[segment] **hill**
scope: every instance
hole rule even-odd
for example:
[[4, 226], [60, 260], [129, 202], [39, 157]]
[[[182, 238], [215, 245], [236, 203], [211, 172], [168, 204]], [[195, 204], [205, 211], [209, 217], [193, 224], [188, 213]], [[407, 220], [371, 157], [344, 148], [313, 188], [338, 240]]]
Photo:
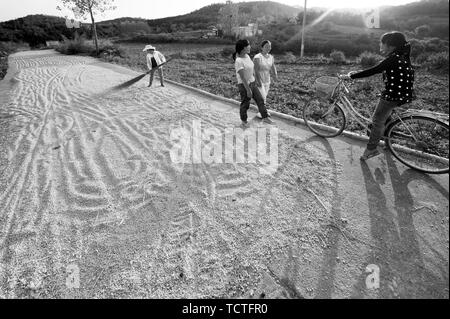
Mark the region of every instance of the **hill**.
[[[100, 37], [112, 38], [133, 39], [133, 37], [160, 34], [175, 34], [182, 35], [196, 34], [195, 31], [208, 29], [218, 24], [220, 12], [226, 4], [212, 4], [192, 12], [188, 14], [160, 19], [149, 20], [138, 18], [123, 18], [97, 23]], [[421, 28], [419, 35], [423, 37], [437, 37], [448, 40], [449, 28], [449, 0], [423, 0], [405, 5], [384, 7], [381, 12], [381, 20], [382, 28], [386, 30], [399, 30], [417, 34], [417, 28]], [[237, 24], [245, 25], [251, 22], [259, 21], [265, 36], [282, 43], [289, 41], [296, 41], [303, 17], [302, 9], [270, 1], [237, 2], [239, 17]], [[64, 18], [44, 15], [30, 15], [25, 17], [0, 23], [0, 41], [26, 42], [33, 46], [42, 44], [49, 40], [60, 40], [64, 37], [73, 38], [74, 30], [66, 27]], [[316, 33], [309, 34], [327, 39], [332, 38], [340, 39], [344, 36], [353, 39], [357, 36], [367, 34], [367, 30], [359, 13], [340, 10], [328, 14], [324, 20], [315, 27]], [[323, 9], [315, 9], [309, 11], [306, 23], [311, 23], [323, 14]], [[85, 33], [89, 38], [91, 31], [88, 24], [78, 32]]]
[[65, 21], [65, 18], [45, 15], [29, 15], [25, 17], [0, 23], [0, 41], [25, 42], [34, 47], [45, 42], [50, 40], [57, 41], [62, 39], [62, 35], [66, 37], [73, 37], [73, 30], [67, 28]]
[[[110, 21], [100, 22], [99, 27], [100, 33], [105, 36], [125, 37], [135, 35], [162, 34], [170, 34], [207, 29], [218, 24], [221, 10], [226, 4], [213, 4], [187, 14], [178, 16], [152, 20], [136, 19], [118, 19]], [[449, 4], [448, 0], [424, 0], [400, 6], [384, 6], [381, 11], [381, 24], [382, 30], [394, 30], [414, 32], [417, 27], [425, 26], [429, 28], [427, 36], [436, 37], [449, 40]], [[262, 21], [264, 31], [276, 29], [278, 32], [268, 32], [269, 36], [276, 33], [285, 40], [292, 38], [298, 31], [303, 19], [303, 10], [298, 7], [294, 7], [270, 1], [258, 1], [254, 2], [245, 2], [237, 3], [239, 16], [238, 25], [245, 25], [251, 22]], [[352, 34], [362, 34], [367, 33], [361, 14], [358, 10], [335, 10], [327, 15], [322, 22], [331, 24], [329, 35], [343, 29], [338, 26], [358, 28], [360, 30], [352, 30]], [[326, 10], [322, 8], [310, 8], [307, 17], [307, 23], [311, 23], [321, 16]]]
[[[217, 25], [219, 19], [220, 11], [226, 4], [213, 4], [199, 9], [188, 14], [177, 16], [151, 20], [134, 19], [130, 20], [126, 19], [119, 19], [101, 22], [99, 24], [100, 32], [108, 33], [112, 26], [128, 31], [155, 33], [167, 33], [182, 32], [208, 29], [209, 27]], [[254, 2], [247, 2], [237, 3], [240, 20], [238, 24], [245, 25], [250, 22], [254, 22], [257, 18], [264, 17], [271, 17], [276, 21], [293, 17], [299, 13], [301, 9], [271, 1], [256, 1]]]
[[405, 31], [412, 31], [421, 26], [426, 25], [430, 27], [430, 32], [429, 36], [433, 36], [448, 39], [449, 37], [449, 0], [423, 0], [421, 1], [400, 6], [384, 8], [381, 12], [381, 22], [384, 28], [389, 29], [393, 29]]

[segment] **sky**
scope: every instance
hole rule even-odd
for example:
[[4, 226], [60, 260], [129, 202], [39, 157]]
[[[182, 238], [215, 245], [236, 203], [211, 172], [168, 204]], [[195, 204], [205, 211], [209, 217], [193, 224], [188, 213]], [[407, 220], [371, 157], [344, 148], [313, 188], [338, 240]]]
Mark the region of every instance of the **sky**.
[[[179, 15], [188, 13], [210, 4], [217, 3], [225, 3], [225, 0], [115, 0], [116, 10], [106, 13], [96, 19], [100, 21], [124, 17], [130, 17], [152, 19]], [[5, 21], [14, 19], [31, 14], [43, 14], [59, 16], [64, 16], [68, 14], [55, 9], [60, 4], [60, 0], [0, 0], [0, 21]], [[308, 7], [327, 7], [350, 8], [366, 8], [387, 5], [400, 5], [416, 1], [418, 0], [308, 0]], [[288, 5], [303, 6], [305, 0], [280, 0], [276, 2], [284, 3]]]

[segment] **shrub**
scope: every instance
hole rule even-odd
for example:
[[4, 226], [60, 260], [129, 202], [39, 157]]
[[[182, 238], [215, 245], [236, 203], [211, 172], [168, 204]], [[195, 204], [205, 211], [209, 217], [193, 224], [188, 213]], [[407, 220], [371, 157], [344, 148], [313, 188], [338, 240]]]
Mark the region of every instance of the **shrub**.
[[230, 44], [235, 41], [228, 38], [214, 38], [208, 39], [198, 38], [188, 37], [190, 38], [184, 37], [177, 37], [171, 34], [165, 34], [140, 35], [138, 35], [124, 39], [123, 39], [118, 42], [127, 43], [146, 43], [144, 44], [153, 43], [186, 43], [209, 44]]
[[[113, 44], [109, 41], [107, 42], [100, 42], [99, 45], [99, 56], [102, 57], [124, 57], [124, 50], [119, 47]], [[92, 52], [91, 50], [91, 55], [95, 56], [96, 54], [95, 50], [93, 50]]]
[[424, 37], [429, 35], [431, 31], [431, 29], [429, 25], [423, 25], [416, 28], [415, 29], [415, 33], [420, 37]]
[[409, 41], [411, 45], [411, 56], [413, 57], [417, 57], [425, 52], [425, 45], [423, 41], [415, 39], [412, 39]]
[[437, 53], [448, 50], [449, 45], [448, 41], [443, 40], [438, 38], [429, 38], [424, 41], [425, 45], [425, 50], [428, 52], [432, 52]]
[[69, 55], [82, 54], [89, 54], [95, 49], [92, 44], [90, 44], [86, 43], [85, 38], [81, 36], [81, 37], [77, 36], [74, 40], [70, 40], [66, 38], [64, 40], [60, 45], [55, 48], [55, 50], [63, 54]]
[[338, 51], [334, 50], [330, 55], [331, 60], [333, 63], [340, 64], [346, 63], [346, 59], [345, 55], [342, 51]]
[[[96, 51], [95, 45], [91, 41], [87, 41], [83, 36], [77, 36], [74, 40], [70, 40], [65, 38], [63, 42], [54, 49], [59, 52], [67, 55], [86, 54], [93, 56], [97, 56]], [[99, 57], [107, 59], [109, 61], [116, 57], [123, 57], [124, 53], [122, 49], [108, 40], [99, 40]]]
[[[1, 57], [2, 51], [0, 51], [0, 80], [2, 80], [6, 74], [8, 66], [7, 55]], [[6, 55], [6, 52], [5, 53]]]
[[329, 59], [323, 54], [319, 54], [315, 57], [317, 58], [315, 59], [321, 63], [328, 63], [329, 61]]
[[422, 53], [418, 55], [414, 60], [415, 63], [419, 65], [423, 65], [426, 64], [427, 61], [430, 54], [426, 53]]
[[85, 53], [89, 53], [94, 49], [90, 46], [84, 43], [79, 42], [72, 40], [71, 39], [68, 43], [64, 43], [57, 47], [56, 49], [57, 51], [67, 55], [72, 55]]
[[380, 61], [382, 60], [382, 57], [377, 54], [375, 54], [371, 52], [365, 51], [359, 57], [360, 64], [364, 67], [371, 67], [375, 65]]
[[446, 72], [450, 71], [449, 70], [449, 53], [447, 52], [439, 52], [441, 53], [436, 53], [429, 56], [427, 60], [426, 65], [432, 69], [441, 71]]
[[291, 52], [287, 51], [289, 52], [286, 52], [284, 56], [284, 60], [286, 63], [290, 63], [291, 64], [296, 63], [297, 59], [295, 55]]
[[235, 51], [236, 50], [230, 47], [225, 47], [227, 48], [223, 48], [221, 52], [222, 56], [228, 58], [232, 56], [232, 55]]
[[5, 77], [8, 67], [8, 55], [18, 50], [24, 44], [20, 44], [12, 42], [0, 42], [0, 80], [1, 80]]
[[404, 33], [407, 39], [413, 39], [417, 36], [416, 35], [414, 32], [410, 31], [404, 31]]
[[[320, 54], [321, 53], [327, 55], [327, 56], [334, 51], [339, 51], [343, 52], [347, 56], [357, 56], [365, 51], [373, 51], [377, 50], [378, 45], [376, 41], [374, 41], [369, 44], [355, 42], [355, 41], [348, 38], [331, 39], [310, 38], [306, 37], [305, 42], [305, 53], [308, 55]], [[300, 52], [301, 48], [301, 42], [296, 39], [285, 42], [281, 47], [282, 52], [275, 52], [275, 45], [273, 52], [276, 53], [282, 53], [288, 51], [296, 52]], [[276, 51], [280, 51], [277, 47]]]
[[17, 50], [18, 46], [16, 43], [12, 42], [0, 42], [0, 52], [4, 52], [3, 56], [6, 56], [7, 54], [15, 52]]
[[207, 54], [206, 54], [203, 52], [196, 52], [195, 55], [196, 59], [201, 60], [206, 60], [207, 58]]

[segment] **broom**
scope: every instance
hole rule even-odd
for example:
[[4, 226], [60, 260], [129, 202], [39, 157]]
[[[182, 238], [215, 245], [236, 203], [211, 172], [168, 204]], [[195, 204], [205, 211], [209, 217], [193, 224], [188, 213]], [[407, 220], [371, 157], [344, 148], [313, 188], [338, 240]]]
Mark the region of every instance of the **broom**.
[[[136, 83], [142, 79], [152, 71], [149, 71], [132, 79], [126, 82], [116, 86], [111, 89], [113, 90], [119, 90], [127, 88]], [[171, 58], [166, 61], [162, 63], [152, 70], [155, 70], [161, 67], [173, 59]]]

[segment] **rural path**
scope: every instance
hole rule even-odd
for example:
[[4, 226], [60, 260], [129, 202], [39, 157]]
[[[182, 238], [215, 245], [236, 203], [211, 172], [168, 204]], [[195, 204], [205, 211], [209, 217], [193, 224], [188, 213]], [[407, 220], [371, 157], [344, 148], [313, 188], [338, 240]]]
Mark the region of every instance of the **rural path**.
[[[147, 78], [125, 90], [113, 92], [108, 89], [137, 75], [134, 71], [86, 57], [60, 55], [53, 51], [32, 51], [11, 55], [9, 73], [0, 84], [0, 298], [121, 298], [125, 297], [146, 298], [448, 298], [449, 240], [448, 226], [449, 176], [429, 176], [408, 169], [387, 154], [363, 164], [359, 160], [364, 144], [345, 138], [325, 140], [316, 137], [302, 126], [278, 120], [278, 168], [271, 174], [263, 173], [259, 164], [247, 163], [173, 165], [169, 154], [175, 143], [169, 134], [178, 128], [192, 129], [199, 121], [204, 128], [215, 128], [222, 132], [239, 124], [238, 108], [173, 85], [146, 87]], [[379, 288], [375, 289], [366, 283], [370, 269], [379, 270]], [[255, 120], [252, 127], [268, 128]]]

